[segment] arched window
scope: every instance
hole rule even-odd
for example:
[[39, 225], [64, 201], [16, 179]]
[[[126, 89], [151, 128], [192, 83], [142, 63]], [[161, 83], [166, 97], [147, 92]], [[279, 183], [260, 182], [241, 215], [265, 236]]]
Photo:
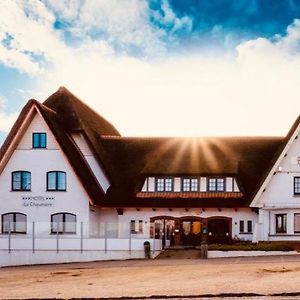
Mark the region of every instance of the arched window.
[[27, 171], [15, 171], [13, 172], [12, 173], [12, 191], [30, 191], [31, 189], [31, 173]]
[[2, 214], [2, 233], [20, 233], [25, 234], [26, 232], [26, 215], [22, 213], [13, 212], [9, 212], [11, 213]]
[[66, 172], [60, 171], [49, 171], [51, 172], [47, 172], [47, 191], [66, 191]]
[[75, 214], [67, 213], [58, 213], [51, 215], [51, 233], [58, 233], [62, 234], [66, 233], [68, 234], [72, 234], [76, 233], [76, 216]]

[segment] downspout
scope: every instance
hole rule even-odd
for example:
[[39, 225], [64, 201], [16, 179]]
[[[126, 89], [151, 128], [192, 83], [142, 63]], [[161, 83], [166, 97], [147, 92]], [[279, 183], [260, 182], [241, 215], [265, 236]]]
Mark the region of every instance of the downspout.
[[271, 212], [269, 209], [269, 220], [268, 224], [269, 222], [268, 235], [268, 240], [269, 242], [269, 238], [271, 233], [270, 234], [271, 222]]

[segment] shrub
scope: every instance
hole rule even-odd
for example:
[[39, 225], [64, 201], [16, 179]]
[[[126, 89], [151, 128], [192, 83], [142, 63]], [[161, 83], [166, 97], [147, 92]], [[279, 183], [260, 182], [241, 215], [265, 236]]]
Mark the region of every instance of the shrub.
[[293, 251], [294, 247], [290, 244], [282, 242], [261, 242], [257, 244], [246, 242], [246, 243], [224, 244], [212, 244], [208, 246], [209, 251], [210, 250], [227, 251]]

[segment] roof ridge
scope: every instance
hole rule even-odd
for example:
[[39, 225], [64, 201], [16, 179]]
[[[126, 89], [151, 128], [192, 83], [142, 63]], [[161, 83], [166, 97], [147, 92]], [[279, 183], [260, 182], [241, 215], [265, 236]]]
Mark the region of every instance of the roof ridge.
[[116, 135], [120, 135], [117, 129], [108, 121], [95, 110], [86, 104], [79, 98], [71, 92], [65, 87], [60, 87], [57, 91], [47, 98], [42, 104], [52, 109], [58, 113], [65, 121], [66, 126], [71, 130], [75, 130], [82, 129], [87, 126], [94, 131], [101, 135], [106, 134]]

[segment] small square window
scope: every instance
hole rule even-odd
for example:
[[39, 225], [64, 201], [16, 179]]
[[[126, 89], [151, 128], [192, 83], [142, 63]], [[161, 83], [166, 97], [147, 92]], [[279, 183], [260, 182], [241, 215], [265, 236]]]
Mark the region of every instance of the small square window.
[[158, 180], [157, 178], [156, 185], [156, 190], [160, 192], [160, 191], [164, 191], [164, 179], [159, 178]]
[[218, 191], [216, 192], [221, 192], [225, 191], [225, 179], [223, 178], [208, 178], [208, 191], [213, 192]]
[[173, 180], [169, 178], [167, 179], [165, 179], [165, 191], [172, 191], [173, 189]]
[[195, 178], [194, 178], [192, 179], [191, 180], [191, 191], [198, 191], [199, 189], [199, 180]]
[[197, 192], [199, 188], [199, 180], [196, 178], [183, 178], [182, 181], [182, 191], [185, 192]]
[[156, 178], [156, 187], [155, 187], [157, 192], [169, 192], [173, 191], [173, 178]]
[[47, 138], [46, 133], [33, 133], [32, 140], [32, 147], [35, 148], [46, 148], [47, 144]]
[[184, 178], [182, 184], [182, 190], [185, 192], [189, 192], [191, 188], [191, 187], [190, 183], [191, 185], [190, 179], [186, 178]]

